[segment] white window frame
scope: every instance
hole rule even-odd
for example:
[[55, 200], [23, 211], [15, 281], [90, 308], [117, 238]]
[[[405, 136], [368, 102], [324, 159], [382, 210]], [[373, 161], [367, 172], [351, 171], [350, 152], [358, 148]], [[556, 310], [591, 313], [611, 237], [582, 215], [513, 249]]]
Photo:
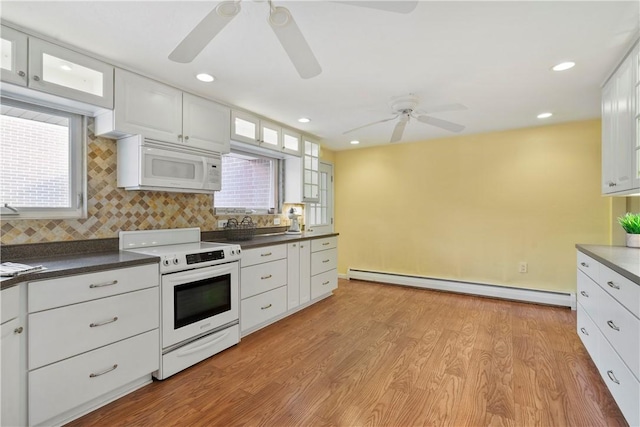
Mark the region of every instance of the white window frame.
[[229, 214], [240, 213], [261, 215], [275, 213], [280, 213], [282, 208], [283, 180], [283, 167], [281, 159], [263, 154], [254, 153], [249, 150], [241, 150], [232, 148], [230, 154], [236, 154], [240, 156], [245, 156], [260, 159], [270, 160], [272, 163], [272, 168], [275, 168], [271, 175], [273, 180], [272, 185], [272, 193], [269, 198], [275, 203], [274, 212], [270, 212], [270, 207], [266, 207], [262, 209], [241, 206], [225, 207], [220, 207], [216, 206], [216, 196], [214, 193], [213, 202], [214, 209], [216, 214]]
[[51, 207], [17, 207], [5, 206], [3, 201], [0, 205], [0, 214], [3, 220], [38, 219], [79, 219], [87, 217], [87, 171], [86, 158], [87, 120], [85, 116], [35, 104], [1, 97], [1, 103], [19, 108], [65, 117], [69, 119], [69, 148], [70, 182], [71, 206], [63, 208]]

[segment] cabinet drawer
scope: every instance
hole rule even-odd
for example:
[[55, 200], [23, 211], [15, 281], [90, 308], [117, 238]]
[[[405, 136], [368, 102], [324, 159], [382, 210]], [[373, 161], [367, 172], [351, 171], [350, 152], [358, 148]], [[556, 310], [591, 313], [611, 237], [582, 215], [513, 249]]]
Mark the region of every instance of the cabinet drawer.
[[34, 369], [50, 363], [88, 351], [158, 327], [159, 323], [159, 288], [149, 289], [41, 312], [29, 315], [29, 369]]
[[592, 258], [579, 251], [577, 253], [577, 265], [578, 269], [584, 272], [588, 276], [596, 282], [599, 282], [599, 269], [600, 263], [596, 261]]
[[603, 298], [598, 302], [600, 303], [598, 318], [595, 322], [605, 337], [614, 348], [636, 377], [640, 379], [640, 347], [639, 343], [640, 331], [640, 320], [634, 316], [609, 295], [603, 291]]
[[603, 298], [606, 298], [607, 294], [592, 280], [580, 270], [577, 271], [577, 300], [593, 320], [598, 324], [598, 319], [600, 307], [600, 303]]
[[312, 253], [311, 258], [311, 275], [313, 276], [322, 273], [326, 271], [332, 270], [337, 268], [337, 249], [331, 249]]
[[597, 367], [599, 363], [599, 348], [600, 334], [593, 320], [591, 319], [582, 305], [578, 302], [577, 307], [577, 333], [584, 345], [588, 353]]
[[599, 352], [599, 363], [598, 368], [603, 379], [606, 384], [624, 416], [630, 426], [636, 426], [640, 425], [640, 392], [640, 382], [633, 375], [612, 347], [605, 340], [601, 340]]
[[157, 329], [146, 333], [31, 372], [28, 376], [29, 388], [29, 419], [30, 425], [40, 424], [54, 417], [157, 370], [159, 366], [159, 334]]
[[105, 297], [155, 286], [159, 284], [159, 267], [157, 263], [140, 266], [65, 277], [55, 279], [30, 282], [28, 286], [28, 309], [30, 313]]
[[14, 318], [18, 317], [19, 311], [19, 289], [21, 285], [17, 285], [10, 288], [5, 289], [1, 291], [0, 304], [1, 311], [0, 312], [0, 323], [4, 323]]
[[287, 311], [287, 288], [285, 286], [251, 297], [241, 301], [241, 328], [243, 332], [253, 327], [269, 320]]
[[333, 236], [335, 237], [331, 237], [319, 239], [315, 239], [311, 240], [312, 253], [323, 250], [332, 249], [337, 247], [337, 237]]
[[320, 296], [328, 293], [337, 288], [337, 270], [334, 269], [314, 276], [311, 279], [311, 298], [314, 299]]
[[640, 286], [632, 282], [618, 273], [603, 265], [600, 265], [599, 275], [600, 279], [600, 284], [602, 288], [636, 316], [640, 318]]
[[278, 245], [274, 246], [271, 246], [246, 250], [242, 252], [241, 266], [244, 267], [286, 258], [287, 256], [287, 249], [286, 245]]
[[287, 260], [283, 259], [267, 263], [241, 268], [241, 298], [246, 298], [287, 284]]

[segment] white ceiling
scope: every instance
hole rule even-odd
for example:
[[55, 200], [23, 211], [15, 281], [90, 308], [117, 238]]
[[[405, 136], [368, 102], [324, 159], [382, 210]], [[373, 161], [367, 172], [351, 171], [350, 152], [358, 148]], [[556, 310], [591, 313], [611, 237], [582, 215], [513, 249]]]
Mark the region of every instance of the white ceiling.
[[[264, 1], [243, 1], [241, 13], [189, 65], [171, 62], [166, 57], [189, 32], [218, 2], [156, 1], [82, 1], [60, 2], [2, 1], [2, 19], [114, 61], [119, 64], [202, 95], [234, 105], [319, 136], [327, 147], [337, 150], [350, 148], [349, 139], [360, 139], [360, 147], [388, 143], [395, 122], [382, 123], [344, 136], [343, 131], [391, 116], [389, 98], [413, 92], [421, 98], [420, 108], [456, 103], [465, 104], [469, 110], [434, 114], [434, 116], [466, 125], [462, 135], [600, 117], [600, 86], [638, 33], [639, 1], [515, 1], [503, 2], [421, 1], [412, 13], [402, 14], [324, 1], [274, 1], [274, 4], [288, 7], [324, 70], [317, 78], [301, 80], [267, 22], [268, 4]], [[403, 143], [450, 136], [449, 132], [412, 120], [406, 128]], [[549, 71], [552, 66], [567, 59], [577, 62], [576, 68], [561, 73]], [[209, 85], [193, 79], [200, 71], [213, 74], [218, 79]], [[537, 113], [551, 111], [555, 116], [543, 121], [536, 118]], [[302, 115], [313, 119], [308, 125], [296, 122]]]

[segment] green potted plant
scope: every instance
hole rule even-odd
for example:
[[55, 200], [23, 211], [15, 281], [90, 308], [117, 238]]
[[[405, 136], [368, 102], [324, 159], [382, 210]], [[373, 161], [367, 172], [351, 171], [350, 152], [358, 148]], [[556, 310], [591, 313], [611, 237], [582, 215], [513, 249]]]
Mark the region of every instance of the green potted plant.
[[626, 232], [626, 247], [640, 248], [640, 214], [627, 213], [623, 216], [618, 218], [618, 222], [623, 228]]

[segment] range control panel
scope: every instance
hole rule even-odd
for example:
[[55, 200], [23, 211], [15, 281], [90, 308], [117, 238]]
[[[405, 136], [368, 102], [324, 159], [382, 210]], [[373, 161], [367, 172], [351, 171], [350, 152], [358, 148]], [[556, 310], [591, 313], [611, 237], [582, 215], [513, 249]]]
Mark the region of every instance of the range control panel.
[[194, 264], [211, 261], [220, 260], [224, 260], [225, 255], [223, 250], [216, 250], [212, 251], [199, 253], [189, 254], [186, 255], [186, 261], [187, 265]]

